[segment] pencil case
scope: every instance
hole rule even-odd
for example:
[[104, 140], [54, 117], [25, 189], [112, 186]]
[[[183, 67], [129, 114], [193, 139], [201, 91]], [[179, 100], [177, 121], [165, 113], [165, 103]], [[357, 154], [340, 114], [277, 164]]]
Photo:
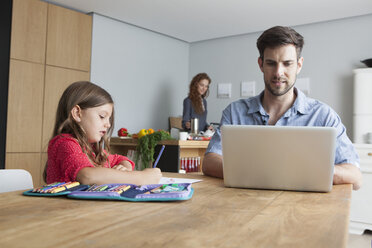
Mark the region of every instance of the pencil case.
[[[190, 183], [181, 183], [177, 184], [156, 184], [139, 186], [132, 184], [111, 184], [95, 185], [91, 186], [87, 185], [79, 185], [69, 188], [61, 189], [61, 186], [46, 185], [42, 187], [23, 192], [23, 195], [30, 196], [66, 196], [69, 198], [77, 199], [100, 200], [110, 200], [133, 201], [174, 201], [187, 200], [191, 198], [194, 191]], [[57, 187], [59, 192], [53, 192]]]
[[[179, 184], [156, 184], [139, 186], [131, 184], [108, 184], [100, 185], [98, 190], [74, 191], [67, 195], [68, 198], [81, 199], [111, 200], [132, 201], [174, 201], [187, 200], [191, 198], [193, 194], [193, 189], [190, 183], [181, 183]], [[117, 190], [119, 186], [123, 190]], [[100, 189], [105, 188], [102, 190]]]
[[59, 183], [54, 183], [42, 186], [43, 187], [36, 188], [23, 192], [23, 195], [30, 196], [47, 196], [45, 197], [54, 196], [64, 196], [76, 191], [84, 191], [86, 190], [91, 186], [87, 185], [82, 185], [77, 182], [67, 182], [69, 183], [61, 182], [57, 182]]

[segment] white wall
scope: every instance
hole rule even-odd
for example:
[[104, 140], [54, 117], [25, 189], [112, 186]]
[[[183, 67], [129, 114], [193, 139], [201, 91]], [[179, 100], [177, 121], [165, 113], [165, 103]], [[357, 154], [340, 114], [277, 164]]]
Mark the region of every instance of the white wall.
[[[372, 58], [372, 15], [364, 16], [314, 24], [293, 27], [305, 37], [305, 45], [303, 50], [304, 66], [298, 77], [310, 77], [310, 97], [316, 98], [328, 104], [338, 112], [348, 130], [349, 137], [352, 133], [353, 87], [353, 69], [365, 66], [358, 61], [368, 58]], [[263, 90], [263, 76], [257, 65], [258, 51], [256, 47], [256, 40], [262, 32], [192, 43], [190, 47], [190, 69], [189, 78], [201, 71], [207, 72], [212, 78], [211, 92], [208, 101], [209, 112], [208, 121], [219, 122], [222, 110], [231, 102], [240, 98], [240, 81], [256, 81], [256, 94]], [[232, 99], [217, 99], [217, 83], [228, 83], [232, 83]]]
[[[107, 89], [113, 96], [116, 108], [115, 130], [121, 127], [128, 127], [130, 132], [136, 132], [141, 128], [168, 129], [168, 116], [182, 115], [182, 101], [188, 92], [188, 85], [192, 77], [199, 72], [207, 72], [212, 78], [211, 91], [208, 100], [208, 122], [219, 122], [222, 111], [229, 103], [240, 98], [240, 81], [256, 81], [256, 93], [258, 94], [263, 88], [262, 74], [257, 65], [258, 52], [256, 46], [256, 40], [261, 33], [256, 33], [192, 43], [191, 44], [95, 14], [93, 14], [93, 34], [91, 80]], [[298, 77], [310, 77], [310, 96], [326, 103], [336, 110], [341, 117], [351, 137], [353, 103], [352, 70], [364, 66], [358, 61], [368, 58], [372, 58], [372, 36], [370, 31], [372, 27], [372, 15], [364, 16], [314, 24], [293, 27], [305, 37], [305, 45], [303, 50], [304, 68]], [[217, 83], [228, 83], [233, 83], [231, 99], [217, 99]]]
[[188, 80], [189, 44], [157, 33], [120, 22], [97, 14], [93, 14], [93, 27], [91, 73], [91, 81], [103, 87], [113, 96], [115, 104], [115, 122], [114, 137], [119, 127], [126, 127], [131, 133], [138, 132], [141, 128], [168, 129], [168, 117], [182, 114], [182, 99], [187, 95]]

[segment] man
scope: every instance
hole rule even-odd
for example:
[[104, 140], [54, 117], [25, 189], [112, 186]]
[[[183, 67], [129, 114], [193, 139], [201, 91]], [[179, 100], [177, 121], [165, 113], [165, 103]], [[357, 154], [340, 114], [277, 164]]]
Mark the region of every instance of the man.
[[[359, 167], [359, 158], [350, 140], [347, 136], [345, 128], [336, 112], [328, 106], [316, 100], [307, 97], [299, 90], [294, 87], [297, 75], [301, 70], [303, 63], [303, 57], [301, 57], [301, 53], [304, 42], [303, 37], [294, 30], [288, 27], [284, 27], [276, 26], [265, 31], [257, 40], [257, 45], [260, 55], [258, 62], [260, 68], [264, 75], [265, 89], [260, 95], [247, 99], [242, 99], [232, 103], [223, 112], [221, 120], [221, 125], [229, 124], [238, 125], [262, 125], [293, 126], [331, 126], [336, 128], [337, 132], [337, 143], [333, 183], [338, 184], [352, 183], [355, 190], [361, 187], [362, 176]], [[217, 129], [210, 142], [203, 163], [203, 173], [206, 175], [223, 178], [221, 139], [220, 129]]]

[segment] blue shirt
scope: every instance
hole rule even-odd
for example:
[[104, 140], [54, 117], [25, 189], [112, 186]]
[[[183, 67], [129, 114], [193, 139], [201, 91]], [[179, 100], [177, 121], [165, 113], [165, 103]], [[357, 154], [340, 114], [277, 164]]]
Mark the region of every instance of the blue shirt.
[[[295, 88], [295, 92], [297, 93], [297, 97], [292, 107], [285, 112], [280, 118], [275, 125], [278, 126], [324, 126], [335, 127], [337, 131], [336, 147], [335, 160], [335, 164], [350, 163], [359, 167], [359, 158], [353, 145], [346, 133], [346, 129], [337, 113], [327, 105], [317, 100], [307, 97], [299, 90]], [[251, 98], [238, 100], [232, 103], [223, 111], [220, 125], [230, 124], [231, 125], [267, 125], [269, 118], [269, 116], [264, 109], [261, 102], [263, 92], [259, 95]], [[211, 140], [207, 149], [206, 153], [212, 152], [222, 155], [221, 138], [220, 128], [218, 128]]]

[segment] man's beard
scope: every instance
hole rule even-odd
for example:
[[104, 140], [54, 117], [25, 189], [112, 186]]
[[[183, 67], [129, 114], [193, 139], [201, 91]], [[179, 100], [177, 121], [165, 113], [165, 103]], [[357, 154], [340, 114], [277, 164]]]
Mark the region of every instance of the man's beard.
[[[286, 88], [285, 88], [281, 90], [282, 89], [277, 89], [269, 83], [265, 82], [266, 87], [271, 94], [275, 96], [280, 96], [284, 95], [291, 90], [294, 86], [296, 79], [296, 77], [294, 81], [291, 85], [286, 86]], [[278, 79], [281, 81], [283, 80]]]

